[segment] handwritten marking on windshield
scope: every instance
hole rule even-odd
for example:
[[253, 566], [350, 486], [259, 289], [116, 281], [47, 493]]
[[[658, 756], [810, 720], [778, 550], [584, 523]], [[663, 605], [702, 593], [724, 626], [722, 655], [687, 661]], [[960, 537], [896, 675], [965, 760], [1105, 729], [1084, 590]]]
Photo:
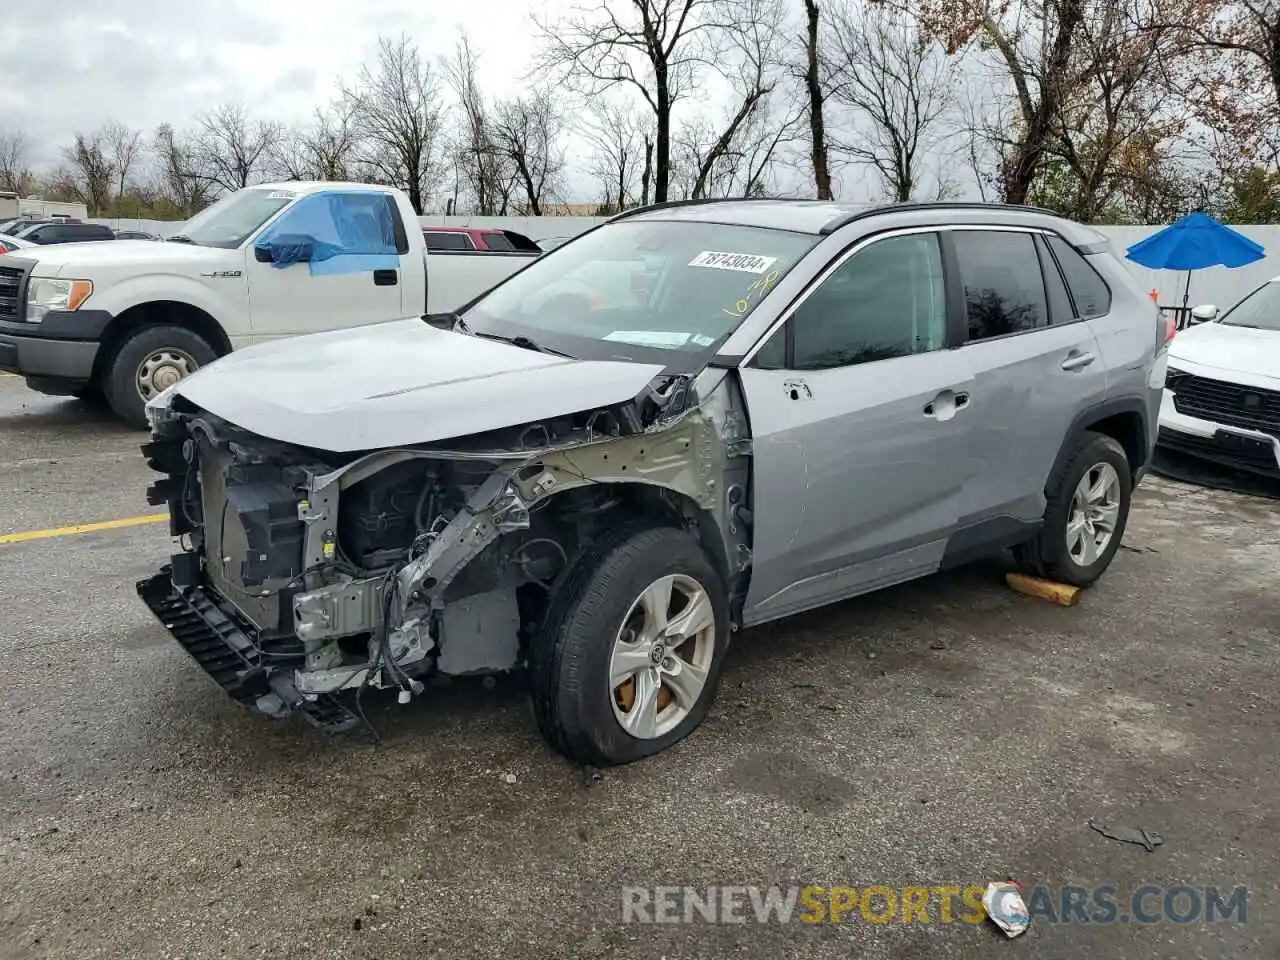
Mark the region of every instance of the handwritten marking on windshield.
[[748, 287], [746, 296], [737, 300], [734, 304], [733, 309], [724, 309], [722, 312], [736, 318], [741, 319], [751, 307], [751, 296], [756, 296], [759, 300], [763, 298], [777, 281], [780, 274], [779, 270], [774, 270], [756, 280]]

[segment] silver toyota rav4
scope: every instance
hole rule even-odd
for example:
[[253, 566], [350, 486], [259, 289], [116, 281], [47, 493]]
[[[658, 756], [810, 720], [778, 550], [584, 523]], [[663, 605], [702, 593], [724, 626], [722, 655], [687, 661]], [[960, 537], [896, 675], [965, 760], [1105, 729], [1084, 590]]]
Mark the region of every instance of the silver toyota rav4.
[[826, 605], [1010, 547], [1033, 572], [1086, 586], [1109, 566], [1123, 536], [1132, 493], [1154, 445], [1167, 349], [1166, 324], [1098, 234], [1034, 208], [933, 203], [860, 209], [825, 202], [752, 201], [668, 202], [623, 214], [548, 253], [456, 312], [271, 342], [226, 356], [152, 400], [146, 457], [163, 478], [149, 492], [153, 504], [167, 503], [180, 551], [137, 592], [174, 637], [232, 697], [273, 717], [299, 713], [328, 730], [357, 725], [366, 689], [397, 690], [401, 703], [425, 692], [427, 678], [528, 670], [538, 726], [554, 749], [584, 764], [620, 764], [656, 753], [689, 734], [707, 714], [733, 631]]

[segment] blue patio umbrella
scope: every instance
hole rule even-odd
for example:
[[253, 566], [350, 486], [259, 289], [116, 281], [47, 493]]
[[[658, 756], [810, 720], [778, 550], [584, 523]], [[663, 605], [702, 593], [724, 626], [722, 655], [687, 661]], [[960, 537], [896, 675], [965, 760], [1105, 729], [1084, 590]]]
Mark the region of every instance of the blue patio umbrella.
[[1197, 212], [1188, 214], [1169, 226], [1126, 249], [1127, 259], [1151, 269], [1186, 270], [1187, 276], [1183, 304], [1184, 310], [1188, 303], [1191, 271], [1217, 266], [1236, 268], [1265, 258], [1265, 248], [1240, 233], [1222, 224], [1207, 214]]

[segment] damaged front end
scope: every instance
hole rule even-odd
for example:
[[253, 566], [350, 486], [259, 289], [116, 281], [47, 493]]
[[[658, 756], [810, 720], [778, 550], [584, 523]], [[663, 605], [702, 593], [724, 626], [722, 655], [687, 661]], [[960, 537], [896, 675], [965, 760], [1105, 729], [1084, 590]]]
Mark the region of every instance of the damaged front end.
[[150, 503], [168, 505], [171, 531], [182, 547], [159, 573], [137, 584], [140, 597], [188, 653], [235, 699], [273, 717], [300, 713], [320, 727], [340, 731], [358, 723], [358, 695], [369, 687], [398, 690], [401, 703], [422, 692], [427, 677], [486, 674], [519, 668], [561, 576], [599, 533], [624, 520], [646, 517], [694, 528], [731, 581], [749, 566], [741, 426], [724, 391], [714, 405], [699, 401], [688, 377], [659, 377], [641, 396], [617, 405], [434, 444], [347, 455], [294, 446], [247, 432], [178, 395], [153, 409], [153, 437], [142, 449], [152, 468], [166, 476], [148, 491]]

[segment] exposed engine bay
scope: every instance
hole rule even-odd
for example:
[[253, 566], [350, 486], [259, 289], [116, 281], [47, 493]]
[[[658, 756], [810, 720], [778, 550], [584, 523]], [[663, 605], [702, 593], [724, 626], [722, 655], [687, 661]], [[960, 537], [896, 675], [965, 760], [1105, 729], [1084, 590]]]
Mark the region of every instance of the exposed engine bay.
[[626, 519], [650, 518], [692, 529], [724, 567], [727, 581], [744, 580], [750, 562], [745, 432], [733, 381], [725, 379], [701, 402], [687, 377], [662, 377], [629, 403], [430, 445], [343, 455], [285, 444], [243, 430], [179, 397], [155, 414], [152, 440], [142, 448], [152, 468], [165, 475], [148, 493], [150, 503], [169, 505], [171, 532], [182, 546], [161, 573], [138, 584], [139, 594], [187, 651], [237, 700], [279, 718], [298, 712], [325, 728], [343, 729], [360, 722], [359, 695], [369, 688], [398, 689], [402, 704], [421, 692], [429, 676], [481, 675], [518, 669], [558, 582], [599, 532]]

